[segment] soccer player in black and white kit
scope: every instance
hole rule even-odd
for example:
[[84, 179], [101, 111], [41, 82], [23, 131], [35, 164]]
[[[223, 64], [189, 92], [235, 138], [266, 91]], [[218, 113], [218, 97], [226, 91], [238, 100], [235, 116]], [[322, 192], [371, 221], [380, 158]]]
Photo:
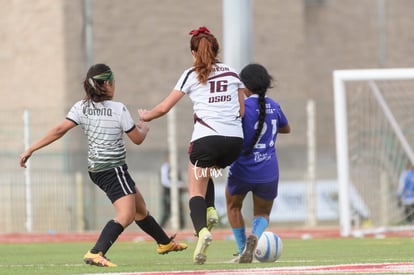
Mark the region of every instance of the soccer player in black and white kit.
[[208, 222], [211, 216], [217, 216], [216, 211], [210, 207], [214, 198], [214, 187], [212, 179], [214, 175], [214, 169], [220, 169], [229, 166], [240, 154], [243, 142], [243, 133], [241, 121], [244, 110], [244, 96], [243, 91], [244, 87], [236, 71], [227, 65], [219, 62], [217, 58], [219, 47], [217, 40], [206, 27], [201, 27], [190, 32], [191, 37], [190, 44], [191, 53], [193, 57], [193, 66], [183, 72], [176, 85], [169, 95], [164, 100], [149, 111], [140, 109], [138, 113], [143, 121], [150, 121], [166, 114], [184, 95], [188, 95], [193, 103], [194, 115], [194, 125], [189, 152], [188, 179], [189, 185], [189, 202], [190, 214], [198, 239], [197, 245], [193, 257], [194, 264], [203, 264], [207, 257], [207, 249], [213, 240]]
[[148, 125], [144, 122], [135, 124], [128, 110], [124, 104], [112, 100], [115, 89], [115, 83], [114, 76], [110, 68], [104, 64], [95, 64], [88, 71], [84, 83], [84, 87], [86, 94], [85, 98], [75, 103], [72, 107], [64, 120], [46, 133], [46, 135], [37, 141], [20, 155], [20, 166], [26, 167], [26, 163], [33, 153], [59, 139], [75, 126], [80, 125], [88, 139], [88, 170], [90, 178], [99, 188], [103, 190], [111, 201], [116, 211], [116, 217], [106, 224], [93, 248], [85, 254], [84, 259], [85, 263], [99, 266], [112, 267], [116, 266], [105, 257], [106, 253], [126, 227], [134, 221], [139, 227], [153, 238], [158, 244], [157, 252], [162, 255], [172, 251], [180, 251], [187, 248], [186, 244], [176, 243], [173, 237], [169, 237], [147, 210], [145, 202], [129, 173], [126, 161], [126, 151], [123, 138], [124, 132], [132, 142], [138, 145], [143, 142], [149, 130]]

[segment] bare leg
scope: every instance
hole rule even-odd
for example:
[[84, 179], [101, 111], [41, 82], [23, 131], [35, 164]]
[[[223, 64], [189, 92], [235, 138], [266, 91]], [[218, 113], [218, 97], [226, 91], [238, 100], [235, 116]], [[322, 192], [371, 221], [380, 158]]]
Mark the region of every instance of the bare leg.
[[226, 198], [227, 214], [229, 223], [232, 228], [240, 228], [245, 226], [244, 219], [242, 215], [241, 208], [242, 210], [243, 201], [246, 195], [231, 195], [226, 187]]

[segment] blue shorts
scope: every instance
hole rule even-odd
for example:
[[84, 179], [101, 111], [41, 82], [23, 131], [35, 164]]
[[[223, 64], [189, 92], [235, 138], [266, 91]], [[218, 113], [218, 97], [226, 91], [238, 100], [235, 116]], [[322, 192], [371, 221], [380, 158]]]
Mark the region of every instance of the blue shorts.
[[91, 179], [99, 188], [105, 192], [107, 196], [111, 201], [113, 203], [118, 199], [127, 195], [136, 193], [135, 184], [128, 171], [128, 167], [125, 163], [124, 165], [100, 172], [88, 172]]
[[213, 167], [215, 166], [220, 168], [224, 168], [228, 166], [237, 159], [241, 152], [243, 144], [243, 139], [238, 137], [214, 136], [208, 136], [196, 140], [192, 142], [188, 151], [190, 160], [192, 164], [202, 168]]
[[278, 181], [271, 182], [267, 183], [247, 183], [230, 176], [227, 181], [227, 186], [228, 190], [231, 195], [244, 195], [251, 191], [255, 195], [265, 200], [273, 200], [277, 197], [278, 193]]

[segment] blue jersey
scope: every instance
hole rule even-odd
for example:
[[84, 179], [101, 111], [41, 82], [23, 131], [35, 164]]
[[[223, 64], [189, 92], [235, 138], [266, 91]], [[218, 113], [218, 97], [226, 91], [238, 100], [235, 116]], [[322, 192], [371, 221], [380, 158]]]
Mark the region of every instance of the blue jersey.
[[229, 176], [237, 179], [243, 182], [256, 183], [266, 183], [278, 181], [279, 173], [278, 162], [275, 145], [278, 129], [287, 125], [288, 121], [279, 104], [270, 98], [266, 97], [266, 112], [265, 121], [259, 138], [255, 145], [251, 154], [247, 155], [244, 153], [251, 147], [257, 126], [258, 126], [259, 110], [258, 95], [252, 95], [245, 100], [245, 114], [242, 122], [244, 137], [243, 150], [240, 156], [231, 166], [229, 172]]
[[400, 178], [399, 188], [397, 192], [397, 195], [401, 198], [403, 206], [404, 205], [413, 205], [414, 203], [414, 170], [412, 169], [404, 171]]

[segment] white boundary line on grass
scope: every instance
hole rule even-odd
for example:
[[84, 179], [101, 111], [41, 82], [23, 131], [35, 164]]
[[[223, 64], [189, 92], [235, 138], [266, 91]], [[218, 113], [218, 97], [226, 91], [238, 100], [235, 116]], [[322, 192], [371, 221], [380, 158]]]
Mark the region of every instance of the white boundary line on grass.
[[260, 275], [264, 274], [268, 275], [273, 274], [338, 274], [362, 273], [369, 274], [382, 273], [380, 274], [388, 273], [409, 274], [414, 274], [414, 262], [403, 262], [401, 263], [375, 263], [353, 264], [336, 265], [316, 266], [307, 266], [285, 267], [261, 268], [244, 269], [224, 270], [209, 270], [187, 271], [168, 271], [146, 272], [104, 273], [82, 274], [85, 275], [162, 275], [174, 275], [178, 274], [187, 275], [206, 275], [210, 274], [231, 275]]

